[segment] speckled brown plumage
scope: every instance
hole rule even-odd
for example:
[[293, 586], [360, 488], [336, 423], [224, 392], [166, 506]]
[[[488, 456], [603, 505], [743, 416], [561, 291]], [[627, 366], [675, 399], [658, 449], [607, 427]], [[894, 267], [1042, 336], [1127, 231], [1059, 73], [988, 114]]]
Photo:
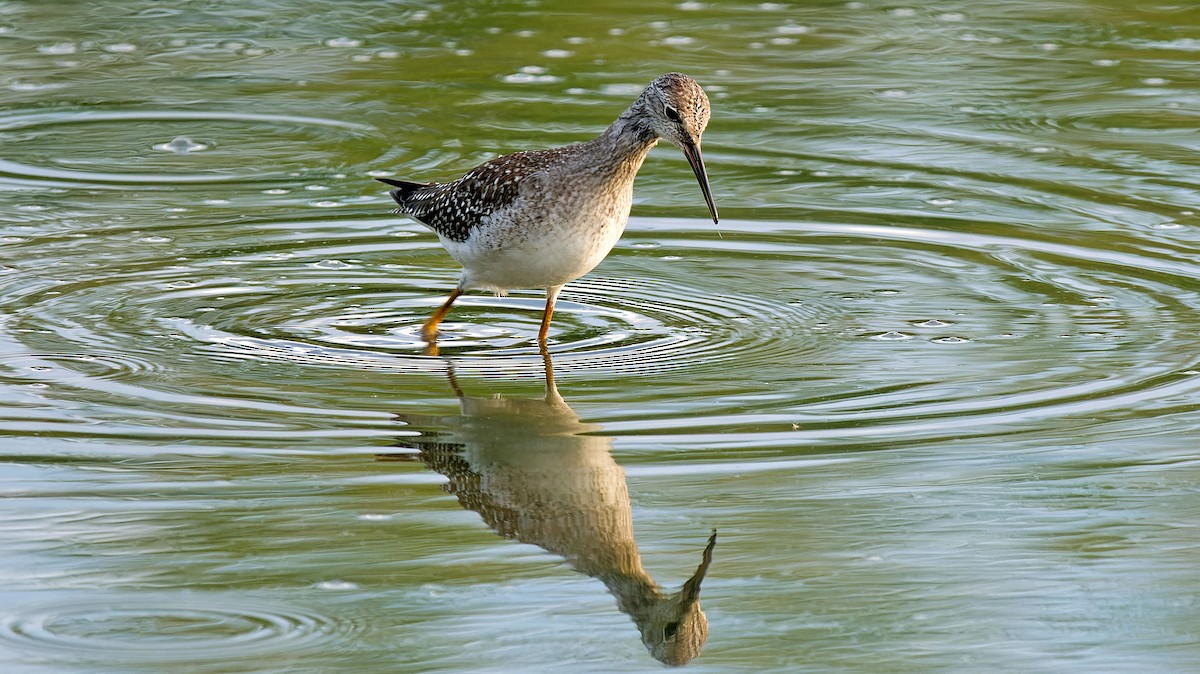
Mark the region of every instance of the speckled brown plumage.
[[551, 166], [557, 157], [575, 148], [569, 147], [516, 153], [495, 158], [473, 169], [460, 179], [444, 183], [417, 183], [379, 178], [383, 182], [398, 188], [388, 192], [400, 207], [397, 212], [407, 215], [427, 226], [440, 236], [455, 242], [465, 242], [487, 216], [512, 204], [518, 197], [521, 179]]

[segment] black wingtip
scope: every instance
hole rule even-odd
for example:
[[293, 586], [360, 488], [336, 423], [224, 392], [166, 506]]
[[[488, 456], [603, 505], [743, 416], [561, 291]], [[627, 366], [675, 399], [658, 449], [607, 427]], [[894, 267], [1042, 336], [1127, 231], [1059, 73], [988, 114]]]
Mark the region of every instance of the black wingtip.
[[376, 180], [396, 188], [389, 191], [389, 195], [403, 208], [410, 196], [419, 190], [428, 187], [430, 183], [421, 183], [409, 181], [397, 180], [380, 177], [375, 177]]

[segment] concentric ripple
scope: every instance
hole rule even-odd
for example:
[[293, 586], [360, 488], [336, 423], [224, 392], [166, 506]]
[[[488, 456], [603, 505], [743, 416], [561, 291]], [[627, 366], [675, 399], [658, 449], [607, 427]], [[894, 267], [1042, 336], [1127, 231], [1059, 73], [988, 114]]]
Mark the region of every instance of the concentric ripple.
[[[324, 118], [210, 110], [67, 110], [39, 112], [18, 112], [0, 116], [0, 140], [6, 147], [6, 156], [38, 156], [51, 158], [40, 164], [0, 158], [0, 173], [22, 179], [79, 182], [94, 186], [209, 184], [278, 177], [288, 165], [299, 169], [321, 159], [313, 154], [325, 143], [337, 144], [344, 151], [349, 144], [377, 134], [371, 126]], [[260, 163], [249, 168], [237, 155], [252, 153]], [[330, 151], [326, 164], [338, 163]]]
[[36, 658], [115, 665], [123, 663], [182, 663], [292, 654], [317, 647], [325, 640], [343, 637], [348, 627], [322, 615], [285, 606], [221, 600], [192, 595], [138, 597], [127, 594], [116, 597], [95, 597], [40, 606], [10, 607], [0, 622], [0, 639], [20, 652]]
[[[687, 367], [704, 367], [740, 357], [753, 350], [758, 358], [769, 358], [799, 347], [782, 337], [814, 318], [801, 307], [753, 296], [724, 295], [710, 296], [704, 288], [642, 279], [616, 280], [598, 277], [573, 283], [558, 302], [551, 337], [551, 350], [561, 371], [586, 370], [605, 376], [656, 372]], [[422, 321], [439, 300], [415, 285], [384, 294], [357, 296], [352, 292], [339, 298], [361, 308], [346, 313], [344, 306], [311, 305], [315, 315], [308, 320], [290, 321], [253, 331], [231, 325], [222, 329], [181, 320], [173, 325], [199, 341], [210, 343], [216, 357], [278, 360], [315, 366], [404, 371], [445, 369], [444, 359], [425, 356], [420, 331]], [[521, 293], [505, 298], [471, 296], [462, 300], [442, 328], [440, 352], [468, 371], [540, 370], [543, 364], [532, 339], [538, 329], [543, 301], [537, 294]], [[429, 286], [442, 285], [430, 278]]]
[[[740, 428], [728, 442], [769, 444], [929, 434], [1137, 408], [1200, 391], [1199, 362], [1185, 318], [1200, 308], [1200, 266], [1171, 250], [1104, 249], [997, 234], [967, 233], [947, 228], [850, 224], [731, 221], [724, 240], [695, 233], [693, 220], [634, 220], [624, 243], [597, 271], [565, 288], [552, 328], [551, 351], [557, 372], [598, 381], [653, 374], [665, 389], [720, 388], [733, 371], [745, 382], [741, 398], [715, 399], [682, 417], [610, 426], [615, 433], [666, 432], [683, 443]], [[418, 328], [455, 281], [455, 269], [431, 235], [402, 220], [312, 220], [241, 225], [237, 236], [214, 248], [203, 234], [190, 242], [181, 229], [170, 232], [176, 255], [169, 261], [142, 260], [106, 274], [89, 268], [78, 281], [66, 273], [51, 283], [12, 283], [4, 296], [10, 336], [25, 352], [7, 365], [12, 377], [164, 403], [184, 398], [225, 414], [230, 406], [313, 415], [318, 406], [229, 400], [230, 390], [259, 390], [265, 385], [244, 368], [257, 363], [273, 373], [441, 373], [452, 361], [459, 373], [536, 377], [544, 365], [534, 342], [543, 303], [541, 292], [518, 292], [504, 299], [475, 294], [464, 297], [444, 325], [440, 356], [427, 356]], [[94, 243], [65, 237], [48, 246], [64, 253]], [[225, 374], [215, 379], [194, 373], [180, 380], [198, 361]], [[249, 419], [230, 430], [266, 437]], [[734, 413], [746, 398], [768, 403]], [[205, 411], [185, 422], [208, 424]]]

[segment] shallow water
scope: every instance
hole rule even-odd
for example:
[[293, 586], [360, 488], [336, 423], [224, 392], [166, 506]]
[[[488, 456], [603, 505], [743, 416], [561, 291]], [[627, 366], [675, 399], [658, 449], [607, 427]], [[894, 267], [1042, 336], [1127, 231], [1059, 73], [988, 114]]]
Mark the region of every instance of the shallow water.
[[[673, 591], [695, 571], [711, 529], [719, 533], [702, 596], [710, 637], [691, 671], [932, 672], [1179, 672], [1200, 669], [1200, 454], [1195, 437], [1200, 416], [1199, 11], [1189, 5], [1111, 2], [785, 3], [606, 3], [589, 15], [566, 3], [449, 4], [435, 7], [335, 2], [163, 3], [126, 0], [106, 3], [0, 2], [0, 495], [0, 659], [6, 672], [659, 671], [620, 602], [619, 578], [649, 578]], [[423, 356], [418, 326], [455, 283], [458, 270], [427, 230], [396, 215], [373, 175], [447, 180], [495, 153], [581, 141], [607, 124], [654, 75], [676, 68], [698, 77], [713, 101], [704, 150], [722, 222], [714, 229], [684, 158], [671, 147], [655, 149], [639, 177], [630, 229], [599, 269], [564, 289], [549, 337], [556, 398], [536, 346], [541, 293], [464, 297], [445, 325], [441, 358]]]

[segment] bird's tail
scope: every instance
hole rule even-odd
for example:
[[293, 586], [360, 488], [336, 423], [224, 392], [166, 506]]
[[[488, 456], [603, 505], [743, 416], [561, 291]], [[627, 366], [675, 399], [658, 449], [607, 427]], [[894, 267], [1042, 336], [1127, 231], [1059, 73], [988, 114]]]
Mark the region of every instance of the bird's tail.
[[395, 180], [377, 177], [376, 180], [397, 188], [389, 191], [389, 195], [403, 208], [405, 206], [409, 196], [416, 191], [427, 186], [427, 183], [420, 183], [408, 181]]

